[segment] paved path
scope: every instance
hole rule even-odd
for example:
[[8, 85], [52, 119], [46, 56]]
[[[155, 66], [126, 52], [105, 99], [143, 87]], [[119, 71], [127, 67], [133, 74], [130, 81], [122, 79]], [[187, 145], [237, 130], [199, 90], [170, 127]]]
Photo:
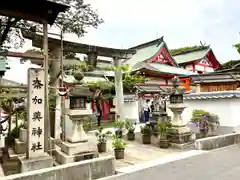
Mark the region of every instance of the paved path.
[[235, 180], [239, 179], [240, 173], [240, 144], [237, 145], [216, 150], [210, 152], [180, 160], [172, 162], [165, 164], [158, 168], [154, 170], [155, 172], [148, 171], [149, 174], [155, 174], [162, 178], [160, 179], [173, 180]]
[[[152, 145], [146, 145], [142, 144], [140, 139], [140, 134], [136, 135], [136, 140], [134, 141], [127, 141], [127, 147], [125, 151], [125, 158], [121, 160], [116, 160], [116, 167], [117, 169], [133, 165], [138, 164], [149, 161], [154, 160], [158, 158], [162, 158], [170, 156], [179, 155], [183, 152], [190, 151], [188, 150], [183, 150], [168, 148], [170, 149], [162, 149], [156, 146]], [[105, 153], [101, 153], [100, 156], [113, 155], [114, 155], [113, 149], [112, 146], [112, 140], [109, 136], [107, 143], [107, 152]], [[92, 133], [88, 133], [89, 142], [90, 140], [93, 144], [97, 144], [96, 139], [96, 138]], [[159, 141], [156, 139], [152, 138], [153, 144], [154, 140]]]

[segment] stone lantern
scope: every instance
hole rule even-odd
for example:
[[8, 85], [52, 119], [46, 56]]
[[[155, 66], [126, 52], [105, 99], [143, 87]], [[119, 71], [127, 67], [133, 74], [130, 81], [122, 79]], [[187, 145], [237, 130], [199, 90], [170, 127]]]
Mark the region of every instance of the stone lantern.
[[89, 111], [88, 107], [87, 109], [87, 96], [89, 96], [89, 92], [88, 88], [81, 86], [75, 86], [71, 92], [69, 94], [70, 103], [70, 107], [67, 113], [69, 117], [72, 122], [72, 135], [69, 137], [67, 137], [68, 141], [73, 142], [71, 143], [83, 142], [87, 140], [86, 134], [83, 128], [83, 124], [84, 120], [85, 119], [91, 115], [92, 115], [92, 111]]
[[173, 88], [171, 89], [169, 99], [170, 103], [168, 106], [168, 107], [173, 113], [173, 117], [171, 121], [172, 125], [172, 126], [169, 130], [168, 135], [169, 133], [169, 138], [173, 144], [173, 145], [180, 146], [184, 145], [185, 143], [189, 142], [190, 138], [192, 134], [190, 129], [183, 120], [181, 115], [183, 111], [187, 106], [184, 102], [183, 99], [183, 93], [184, 93], [182, 88], [179, 88], [179, 79], [176, 77], [172, 79], [173, 83]]
[[68, 93], [68, 97], [69, 97], [66, 101], [66, 106], [65, 113], [68, 118], [72, 123], [72, 129], [66, 138], [68, 140], [60, 143], [61, 151], [57, 151], [56, 160], [61, 164], [66, 164], [64, 163], [74, 162], [88, 158], [98, 157], [98, 154], [96, 149], [96, 145], [88, 141], [88, 137], [84, 130], [83, 125], [85, 119], [92, 115], [92, 111], [88, 105], [87, 98], [92, 94], [89, 90], [89, 88], [84, 86], [82, 80], [84, 76], [80, 72], [74, 75], [76, 81], [72, 88]]
[[165, 103], [163, 95], [161, 98], [159, 94], [158, 95], [155, 95], [154, 98], [154, 108], [152, 114], [152, 118], [153, 122], [157, 123], [158, 122], [166, 121], [167, 117], [167, 114], [165, 110]]
[[170, 104], [183, 104], [183, 94], [171, 94], [169, 98], [170, 102]]

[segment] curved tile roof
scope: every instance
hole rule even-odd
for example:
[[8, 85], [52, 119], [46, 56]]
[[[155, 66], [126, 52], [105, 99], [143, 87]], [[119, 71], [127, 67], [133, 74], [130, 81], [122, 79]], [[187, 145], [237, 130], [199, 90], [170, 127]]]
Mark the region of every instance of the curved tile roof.
[[186, 94], [184, 95], [184, 99], [189, 100], [198, 100], [215, 99], [227, 99], [236, 98], [240, 98], [240, 91], [220, 91], [222, 92], [218, 91], [220, 92], [204, 92], [196, 93]]
[[204, 57], [208, 53], [210, 49], [204, 49], [196, 51], [195, 51], [182, 54], [177, 55], [173, 55], [174, 58], [177, 63], [180, 64], [190, 62], [196, 60], [198, 60]]

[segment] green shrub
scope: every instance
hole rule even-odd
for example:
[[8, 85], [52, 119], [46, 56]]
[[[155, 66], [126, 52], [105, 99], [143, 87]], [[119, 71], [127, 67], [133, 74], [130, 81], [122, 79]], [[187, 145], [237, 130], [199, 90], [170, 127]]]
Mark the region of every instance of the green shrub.
[[127, 145], [127, 143], [116, 135], [114, 133], [113, 138], [113, 140], [112, 145], [113, 149], [125, 149]]
[[150, 125], [146, 125], [148, 124], [145, 125], [140, 127], [141, 131], [141, 134], [144, 135], [150, 135], [148, 136], [152, 135], [152, 127], [151, 129]]

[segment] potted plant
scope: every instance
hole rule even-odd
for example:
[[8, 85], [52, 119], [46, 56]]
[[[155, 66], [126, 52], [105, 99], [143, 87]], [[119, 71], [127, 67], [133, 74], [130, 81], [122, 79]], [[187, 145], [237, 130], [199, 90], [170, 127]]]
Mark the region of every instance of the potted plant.
[[112, 132], [108, 131], [104, 133], [103, 131], [103, 127], [101, 125], [98, 129], [98, 131], [94, 134], [96, 135], [98, 144], [97, 143], [98, 152], [100, 153], [102, 152], [106, 152], [107, 148], [107, 136], [111, 134], [111, 133]]
[[119, 136], [117, 137], [122, 138], [123, 129], [124, 125], [124, 121], [116, 121], [113, 123], [115, 130], [116, 128], [115, 132], [116, 136]]
[[113, 139], [112, 146], [114, 150], [114, 154], [116, 159], [124, 159], [124, 155], [125, 149], [127, 145], [127, 143], [118, 136], [115, 134], [114, 136], [113, 134]]
[[146, 124], [146, 125], [139, 127], [141, 128], [142, 140], [143, 144], [151, 144], [151, 140], [152, 130], [151, 126]]
[[171, 123], [169, 122], [160, 122], [162, 123], [158, 123], [158, 126], [160, 134], [160, 143], [159, 141], [160, 148], [168, 148], [170, 145], [170, 143], [168, 139], [167, 138], [167, 132], [168, 128], [172, 127], [171, 126]]
[[211, 130], [211, 132], [215, 131], [219, 126], [220, 125], [219, 118], [218, 116], [212, 113], [208, 112], [204, 110], [198, 109], [200, 110], [193, 110], [192, 115], [191, 122], [195, 123], [196, 125], [199, 129], [200, 134], [200, 138], [207, 137], [209, 134], [209, 130]]
[[126, 128], [128, 132], [127, 133], [127, 139], [131, 141], [135, 140], [135, 133], [134, 132], [136, 127], [136, 123], [133, 122], [129, 120], [125, 123], [125, 128]]

